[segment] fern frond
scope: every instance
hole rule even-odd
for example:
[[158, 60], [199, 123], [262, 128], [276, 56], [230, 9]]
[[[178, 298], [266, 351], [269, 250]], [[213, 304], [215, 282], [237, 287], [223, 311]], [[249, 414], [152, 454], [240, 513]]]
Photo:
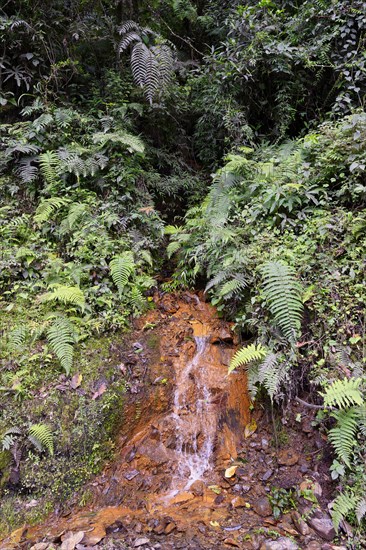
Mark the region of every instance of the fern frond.
[[363, 498], [357, 503], [356, 508], [356, 516], [359, 523], [361, 523], [362, 519], [366, 516], [366, 498]]
[[67, 375], [69, 374], [72, 366], [73, 358], [74, 330], [73, 326], [69, 320], [62, 317], [57, 317], [47, 331], [47, 339], [51, 349], [59, 360]]
[[85, 307], [85, 297], [83, 291], [79, 287], [75, 286], [70, 286], [58, 284], [51, 285], [52, 291], [44, 294], [40, 297], [40, 301], [45, 302], [51, 302], [53, 301], [60, 302], [66, 305], [70, 305], [69, 304], [78, 306], [83, 311]]
[[349, 458], [355, 444], [356, 443], [355, 436], [358, 426], [358, 413], [356, 408], [349, 408], [351, 409], [338, 411], [331, 415], [336, 419], [337, 423], [336, 427], [329, 430], [328, 437], [336, 452], [339, 459], [342, 460], [350, 469], [351, 465]]
[[331, 514], [334, 526], [338, 533], [340, 523], [344, 520], [349, 513], [354, 509], [357, 503], [357, 498], [354, 494], [349, 492], [339, 494], [333, 503], [333, 507], [331, 511]]
[[33, 181], [37, 178], [38, 174], [38, 169], [35, 165], [31, 164], [35, 161], [36, 157], [25, 157], [20, 160], [18, 167], [16, 171], [19, 176], [24, 183], [29, 183]]
[[8, 345], [10, 350], [21, 349], [24, 347], [27, 338], [29, 334], [28, 328], [24, 325], [20, 325], [11, 331], [8, 337]]
[[9, 451], [13, 445], [14, 443], [14, 438], [12, 435], [6, 434], [5, 434], [2, 439], [1, 444], [2, 442], [2, 450], [5, 451]]
[[76, 202], [71, 205], [67, 216], [62, 222], [60, 226], [60, 230], [62, 234], [66, 233], [72, 230], [77, 222], [83, 217], [84, 217], [88, 210], [88, 205], [85, 203]]
[[74, 119], [76, 115], [75, 111], [71, 109], [65, 109], [59, 108], [54, 111], [54, 116], [56, 124], [58, 127], [64, 129], [68, 127]]
[[34, 424], [29, 427], [28, 434], [28, 438], [39, 451], [47, 450], [52, 457], [54, 453], [53, 435], [51, 429], [47, 425], [43, 424]]
[[49, 220], [49, 219], [54, 212], [69, 203], [70, 201], [69, 199], [57, 197], [52, 197], [44, 200], [38, 205], [34, 218], [34, 220], [37, 224], [41, 224]]
[[303, 311], [303, 304], [301, 298], [300, 284], [295, 280], [294, 270], [288, 265], [278, 262], [268, 262], [262, 266], [263, 282], [263, 291], [274, 319], [283, 333], [290, 342], [294, 342], [298, 336], [300, 330]]
[[125, 34], [133, 30], [138, 31], [140, 28], [138, 24], [132, 20], [126, 20], [118, 30], [119, 33], [121, 34]]
[[129, 46], [135, 42], [141, 42], [141, 38], [137, 32], [132, 31], [127, 33], [126, 33], [124, 37], [120, 41], [118, 49], [119, 53], [121, 53], [126, 50]]
[[272, 402], [273, 402], [274, 398], [278, 396], [280, 392], [280, 388], [287, 376], [289, 366], [287, 362], [278, 362], [278, 355], [270, 352], [258, 368], [258, 380], [264, 387], [268, 393]]
[[181, 243], [180, 243], [177, 241], [171, 241], [167, 247], [167, 255], [169, 259], [181, 248]]
[[60, 173], [60, 161], [58, 156], [55, 151], [46, 151], [38, 156], [39, 162], [40, 170], [47, 184], [51, 186], [57, 184]]
[[110, 264], [109, 264], [113, 281], [117, 287], [120, 295], [122, 294], [122, 292], [128, 281], [130, 276], [134, 273], [135, 269], [135, 265], [133, 256], [132, 252], [128, 251], [111, 260]]
[[237, 294], [247, 286], [247, 282], [243, 275], [237, 274], [234, 278], [224, 283], [219, 290], [218, 296], [223, 298], [227, 300], [232, 298], [233, 296]]
[[337, 380], [330, 385], [326, 390], [325, 393], [321, 393], [324, 399], [324, 408], [336, 406], [343, 409], [353, 405], [363, 406], [363, 397], [359, 387], [362, 381], [362, 378], [351, 378], [349, 379], [345, 378], [342, 380]]
[[144, 145], [141, 139], [137, 136], [136, 136], [124, 131], [120, 131], [122, 132], [108, 133], [98, 132], [93, 135], [93, 142], [102, 146], [105, 146], [108, 142], [113, 144], [118, 143], [126, 146], [130, 152], [136, 152], [143, 153], [145, 149]]
[[258, 361], [266, 356], [267, 350], [260, 344], [252, 344], [242, 348], [236, 352], [231, 361], [228, 371], [229, 373], [236, 369], [237, 367], [245, 365], [254, 361]]

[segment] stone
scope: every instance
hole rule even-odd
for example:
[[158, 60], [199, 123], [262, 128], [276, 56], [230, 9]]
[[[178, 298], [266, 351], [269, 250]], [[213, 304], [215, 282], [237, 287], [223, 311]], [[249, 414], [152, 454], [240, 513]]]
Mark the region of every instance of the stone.
[[48, 548], [50, 543], [45, 542], [43, 543], [38, 543], [32, 546], [30, 550], [46, 550]]
[[139, 538], [134, 542], [134, 546], [135, 548], [140, 547], [146, 545], [150, 543], [150, 540], [147, 538]]
[[319, 510], [317, 510], [314, 516], [310, 517], [306, 522], [316, 531], [319, 536], [325, 540], [332, 541], [336, 534], [331, 518], [327, 514], [323, 513]]
[[127, 479], [129, 481], [135, 478], [140, 472], [138, 470], [134, 469], [134, 470], [129, 471], [124, 474], [125, 479]]
[[281, 465], [287, 466], [291, 466], [295, 465], [298, 461], [299, 460], [299, 456], [296, 452], [291, 449], [280, 450], [277, 456], [278, 462]]
[[224, 544], [228, 545], [229, 546], [240, 548], [240, 545], [238, 541], [233, 538], [229, 537], [231, 538], [228, 538], [224, 539]]
[[272, 509], [269, 501], [267, 497], [262, 497], [255, 501], [252, 506], [254, 511], [259, 515], [262, 517], [266, 517], [272, 515]]
[[310, 531], [309, 527], [298, 512], [294, 511], [295, 512], [292, 512], [291, 516], [293, 523], [297, 530], [301, 535], [305, 536], [309, 535]]
[[272, 475], [273, 474], [273, 470], [270, 469], [266, 471], [265, 474], [264, 473], [261, 479], [264, 481], [267, 481]]
[[194, 499], [194, 496], [192, 492], [184, 492], [182, 493], [178, 493], [170, 502], [171, 505], [180, 504], [182, 504]]
[[313, 540], [308, 543], [307, 544], [306, 549], [309, 550], [321, 550], [322, 547], [321, 546], [317, 541]]
[[165, 527], [164, 532], [167, 535], [174, 531], [175, 530], [177, 526], [176, 526], [175, 522], [171, 522]]
[[320, 498], [322, 495], [322, 489], [319, 483], [315, 481], [307, 479], [302, 482], [301, 483], [299, 487], [301, 492], [312, 492], [316, 498]]
[[267, 540], [261, 545], [260, 550], [299, 550], [299, 546], [292, 540], [286, 537], [281, 537], [274, 541], [272, 540]]
[[243, 497], [237, 496], [231, 500], [231, 505], [233, 509], [239, 508], [248, 507], [248, 504]]
[[74, 550], [76, 546], [77, 545], [82, 541], [84, 537], [84, 531], [80, 531], [75, 533], [71, 532], [67, 532], [64, 536], [63, 534], [62, 541], [61, 550]]
[[251, 489], [252, 488], [248, 485], [243, 485], [242, 488], [242, 492], [244, 493], [248, 493]]
[[200, 480], [196, 480], [189, 488], [191, 492], [192, 492], [194, 496], [203, 496], [205, 490], [205, 486], [206, 487], [204, 482]]

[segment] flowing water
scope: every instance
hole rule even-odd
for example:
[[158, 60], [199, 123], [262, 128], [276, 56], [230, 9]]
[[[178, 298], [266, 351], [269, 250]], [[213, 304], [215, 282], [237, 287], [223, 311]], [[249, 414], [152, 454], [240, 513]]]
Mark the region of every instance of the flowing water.
[[[202, 367], [202, 361], [209, 345], [207, 337], [195, 337], [197, 350], [193, 358], [178, 374], [176, 381], [176, 387], [174, 395], [172, 418], [176, 426], [177, 436], [176, 452], [178, 456], [178, 465], [177, 478], [188, 478], [187, 489], [194, 481], [202, 479], [204, 475], [212, 466], [212, 457], [217, 426], [217, 419], [211, 403], [211, 394], [208, 382], [209, 372]], [[195, 402], [190, 402], [191, 390], [194, 386]]]

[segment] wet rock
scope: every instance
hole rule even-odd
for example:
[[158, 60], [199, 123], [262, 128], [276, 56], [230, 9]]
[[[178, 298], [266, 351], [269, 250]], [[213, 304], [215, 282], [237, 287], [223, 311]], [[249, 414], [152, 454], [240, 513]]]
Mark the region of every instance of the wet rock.
[[297, 550], [300, 548], [299, 547], [295, 542], [290, 539], [286, 537], [281, 537], [275, 541], [271, 540], [267, 540], [261, 545], [260, 550]]
[[125, 479], [127, 479], [129, 481], [135, 478], [140, 472], [138, 470], [134, 469], [134, 470], [129, 471], [124, 474]]
[[229, 546], [234, 547], [240, 548], [240, 543], [235, 539], [231, 537], [227, 537], [229, 538], [224, 539], [224, 544]]
[[231, 505], [233, 509], [239, 508], [248, 507], [248, 504], [244, 498], [239, 496], [235, 496], [231, 501]]
[[288, 466], [292, 466], [296, 464], [299, 460], [299, 456], [296, 452], [291, 449], [285, 449], [287, 450], [282, 450], [278, 453], [277, 458], [280, 465]]
[[272, 509], [269, 501], [267, 497], [262, 497], [255, 501], [252, 506], [254, 511], [259, 515], [262, 517], [266, 517], [272, 515]]
[[178, 504], [182, 504], [194, 499], [194, 496], [192, 492], [184, 492], [176, 495], [172, 500], [171, 498], [170, 504], [173, 505]]
[[331, 541], [336, 535], [336, 534], [331, 518], [320, 510], [317, 510], [313, 516], [307, 520], [308, 524], [315, 530], [320, 537], [326, 540]]
[[248, 493], [251, 489], [252, 488], [248, 485], [243, 485], [242, 488], [242, 492], [244, 493]]
[[203, 496], [204, 492], [206, 487], [204, 482], [200, 480], [196, 480], [190, 487], [190, 491], [192, 492], [194, 496]]
[[270, 469], [266, 471], [263, 475], [261, 479], [264, 481], [266, 481], [272, 476], [273, 472], [274, 471]]
[[146, 545], [150, 543], [150, 540], [147, 538], [139, 538], [134, 542], [134, 546], [135, 548], [140, 547]]
[[232, 334], [227, 328], [221, 327], [218, 331], [211, 336], [210, 341], [211, 344], [219, 344], [224, 342], [227, 343], [233, 343], [233, 336]]
[[240, 478], [242, 478], [246, 476], [246, 470], [244, 468], [240, 467], [239, 466], [236, 470], [236, 476]]
[[49, 547], [49, 543], [47, 542], [43, 542], [45, 543], [38, 543], [33, 546], [32, 546], [30, 550], [45, 550]]
[[291, 515], [293, 523], [297, 530], [301, 535], [305, 536], [309, 535], [310, 531], [309, 527], [298, 512], [294, 511]]
[[99, 525], [94, 525], [92, 530], [88, 532], [86, 532], [83, 539], [82, 538], [82, 543], [87, 546], [94, 546], [100, 542], [106, 535], [106, 531], [103, 525], [101, 524], [97, 524]]
[[74, 550], [76, 546], [77, 545], [82, 541], [84, 537], [84, 531], [80, 531], [75, 533], [71, 532], [66, 533], [62, 538], [61, 550]]
[[167, 535], [174, 531], [177, 527], [175, 522], [171, 522], [165, 527], [164, 532]]

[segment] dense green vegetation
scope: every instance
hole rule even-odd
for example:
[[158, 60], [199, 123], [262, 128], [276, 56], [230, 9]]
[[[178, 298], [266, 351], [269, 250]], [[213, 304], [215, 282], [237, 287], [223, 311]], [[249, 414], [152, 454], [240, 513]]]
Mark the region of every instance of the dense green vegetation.
[[[325, 406], [319, 422], [334, 448], [332, 475], [340, 487], [333, 514], [336, 527], [345, 516], [361, 534], [365, 523], [366, 380], [365, 376], [366, 116], [364, 109], [366, 86], [365, 57], [366, 3], [359, 0], [257, 0], [226, 2], [215, 0], [156, 0], [149, 2], [58, 0], [9, 2], [0, 11], [0, 102], [3, 122], [0, 127], [0, 320], [1, 342], [0, 393], [4, 404], [0, 413], [0, 494], [2, 501], [0, 531], [11, 529], [26, 517], [33, 522], [80, 486], [111, 456], [114, 430], [120, 420], [124, 378], [116, 374], [119, 358], [112, 345], [113, 333], [129, 328], [131, 319], [151, 307], [151, 294], [158, 285], [162, 291], [203, 287], [222, 315], [233, 320], [246, 345], [239, 351], [231, 368], [247, 368], [253, 397], [263, 387], [278, 410], [300, 392], [307, 391], [310, 399]], [[108, 391], [97, 394], [107, 380]], [[24, 507], [35, 500], [39, 506]]]

